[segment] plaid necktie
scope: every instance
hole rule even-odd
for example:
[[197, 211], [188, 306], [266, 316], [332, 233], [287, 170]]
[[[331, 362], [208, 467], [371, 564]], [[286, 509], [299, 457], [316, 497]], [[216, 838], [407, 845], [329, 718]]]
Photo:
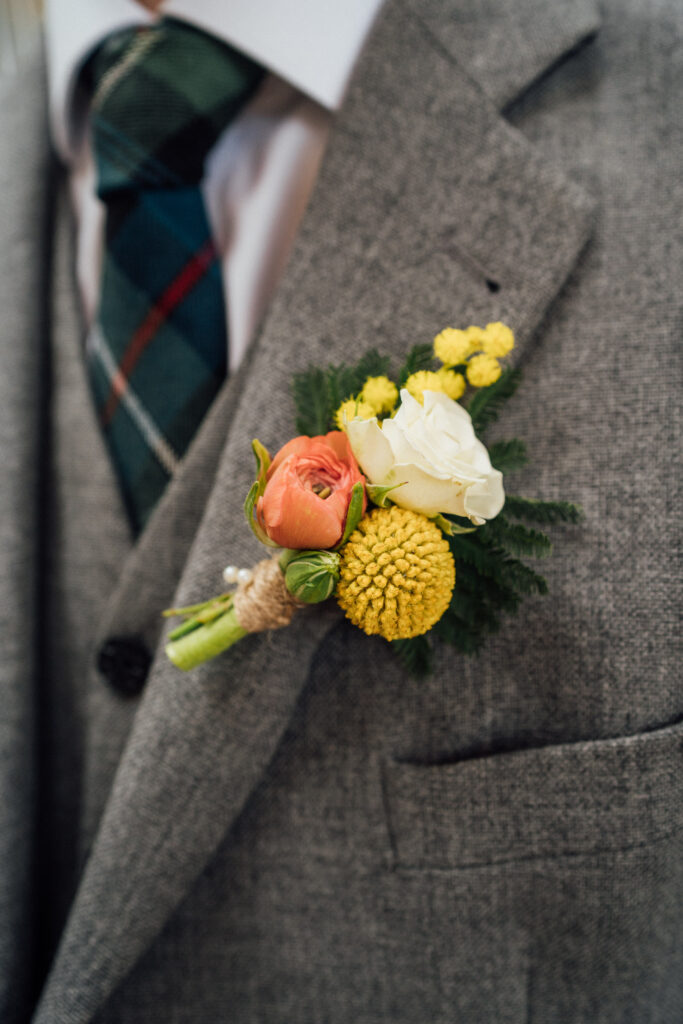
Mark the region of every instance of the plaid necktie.
[[206, 156], [219, 135], [253, 93], [263, 74], [263, 69], [222, 42], [182, 22], [167, 18], [150, 28], [125, 30], [107, 39], [92, 58], [87, 73], [92, 94], [91, 119], [98, 194], [106, 205], [106, 241], [98, 315], [88, 341], [88, 360], [97, 409], [136, 533], [143, 527], [225, 377], [227, 361], [226, 317], [220, 269], [199, 186]]

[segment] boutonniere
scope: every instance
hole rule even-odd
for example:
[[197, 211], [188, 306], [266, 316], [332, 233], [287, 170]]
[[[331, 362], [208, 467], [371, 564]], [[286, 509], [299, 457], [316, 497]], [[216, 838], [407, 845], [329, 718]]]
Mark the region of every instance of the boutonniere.
[[357, 363], [310, 369], [293, 380], [299, 436], [288, 441], [273, 457], [257, 439], [252, 442], [258, 473], [245, 501], [246, 522], [272, 555], [250, 568], [226, 567], [222, 576], [234, 588], [199, 604], [163, 612], [184, 620], [168, 637], [166, 654], [177, 667], [187, 670], [221, 653], [249, 633], [287, 626], [299, 608], [335, 599], [349, 620], [368, 635], [381, 635], [414, 673], [429, 672], [433, 642], [448, 642], [467, 655], [478, 651], [489, 634], [498, 630], [501, 614], [516, 612], [524, 595], [547, 593], [547, 581], [521, 558], [547, 556], [551, 549], [550, 537], [535, 526], [579, 522], [582, 510], [570, 502], [532, 499], [506, 494], [502, 478], [527, 463], [525, 444], [517, 438], [485, 446], [482, 437], [521, 382], [521, 371], [500, 365], [515, 344], [512, 330], [500, 322], [485, 326], [442, 330], [431, 345], [415, 345], [393, 377], [389, 359], [372, 349]]

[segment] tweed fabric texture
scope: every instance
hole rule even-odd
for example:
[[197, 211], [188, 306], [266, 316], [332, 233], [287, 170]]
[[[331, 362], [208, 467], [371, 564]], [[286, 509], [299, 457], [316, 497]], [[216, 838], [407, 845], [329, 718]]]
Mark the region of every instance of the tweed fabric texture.
[[[50, 666], [49, 677], [42, 673], [40, 688], [42, 763], [38, 813], [41, 840], [38, 870], [41, 910], [37, 957], [43, 971], [51, 959], [76, 887], [83, 859], [78, 840], [80, 819], [86, 810], [82, 796], [89, 788], [83, 782], [87, 770], [84, 741], [89, 704], [108, 695], [94, 671], [91, 639], [101, 620], [110, 595], [111, 586], [133, 545], [120, 490], [94, 410], [82, 349], [84, 330], [78, 300], [73, 287], [73, 234], [66, 194], [61, 189], [54, 210], [54, 253], [51, 265], [51, 320], [61, 325], [63, 343], [51, 346], [48, 373], [51, 399], [49, 436], [45, 454], [46, 491], [44, 508], [46, 556], [41, 586], [46, 621], [44, 662]], [[103, 749], [111, 749], [122, 728], [129, 728], [133, 708], [120, 700]]]
[[[672, 305], [675, 269], [681, 259], [678, 128], [673, 40], [681, 38], [680, 10], [668, 3], [607, 5], [599, 36], [537, 84], [502, 118], [488, 97], [521, 91], [557, 53], [549, 40], [569, 49], [595, 28], [595, 12], [584, 4], [541, 9], [535, 0], [486, 11], [466, 60], [456, 46], [458, 21], [477, 13], [459, 0], [444, 12], [421, 2], [389, 4], [381, 15], [338, 122], [287, 276], [238, 385], [229, 381], [123, 570], [97, 629], [66, 629], [62, 650], [94, 650], [100, 636], [140, 627], [152, 642], [167, 592], [187, 603], [203, 597], [224, 563], [257, 560], [263, 549], [235, 527], [253, 471], [249, 437], [274, 447], [294, 431], [288, 387], [293, 369], [353, 357], [373, 343], [398, 354], [447, 323], [508, 319], [518, 331], [525, 381], [499, 428], [527, 438], [533, 463], [514, 486], [529, 493], [582, 500], [588, 517], [580, 531], [558, 531], [548, 598], [531, 601], [472, 662], [441, 649], [433, 678], [417, 681], [402, 672], [381, 640], [360, 636], [331, 609], [304, 611], [286, 631], [246, 639], [227, 657], [184, 677], [157, 655], [143, 696], [127, 706], [91, 677], [83, 707], [85, 815], [78, 831], [88, 861], [33, 1021], [46, 1024], [197, 1021], [450, 1024], [454, 1021], [577, 1024], [665, 1024], [681, 1018], [683, 861], [680, 787], [683, 747], [676, 622], [680, 583], [675, 566], [680, 477], [672, 471], [672, 446], [680, 426], [678, 320]], [[495, 35], [501, 25], [524, 24], [526, 84], [518, 64], [511, 84], [501, 91]], [[93, 545], [90, 566], [58, 564], [55, 574], [65, 594], [96, 585], [105, 558]], [[63, 395], [56, 509], [66, 509], [70, 424]], [[44, 685], [57, 693], [65, 662], [45, 668]], [[56, 310], [54, 349], [66, 352], [64, 317]], [[75, 532], [88, 513], [73, 507]]]
[[86, 71], [92, 82], [91, 128], [97, 171], [97, 189], [107, 208], [105, 256], [97, 321], [89, 340], [90, 365], [96, 403], [135, 531], [142, 529], [225, 377], [227, 362], [226, 316], [220, 267], [199, 186], [206, 156], [221, 131], [252, 94], [263, 73], [258, 65], [206, 34], [172, 18], [151, 27], [116, 33], [99, 48]]
[[36, 585], [40, 556], [38, 498], [42, 492], [41, 420], [25, 412], [44, 408], [45, 390], [44, 373], [47, 281], [44, 247], [49, 194], [46, 188], [50, 163], [44, 140], [47, 127], [43, 109], [44, 72], [36, 54], [24, 61], [15, 76], [0, 80], [3, 150], [14, 158], [0, 161], [0, 221], [3, 243], [0, 247], [0, 305], [2, 309], [2, 343], [0, 347], [0, 434], [3, 440], [0, 461], [0, 542], [3, 554], [0, 570], [0, 629], [3, 647], [0, 671], [0, 866], [0, 1020], [26, 1019], [34, 986], [32, 954], [36, 932], [33, 889], [34, 837], [38, 779], [39, 711], [35, 701], [40, 635]]

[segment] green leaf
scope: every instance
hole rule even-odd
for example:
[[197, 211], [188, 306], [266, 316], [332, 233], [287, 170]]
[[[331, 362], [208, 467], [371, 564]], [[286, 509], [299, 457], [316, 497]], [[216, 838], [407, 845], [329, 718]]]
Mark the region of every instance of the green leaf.
[[365, 355], [361, 355], [357, 362], [348, 372], [348, 380], [347, 385], [350, 389], [346, 397], [359, 391], [370, 377], [386, 377], [389, 372], [389, 357], [385, 355], [380, 355], [376, 348], [370, 348]]
[[552, 552], [552, 544], [550, 538], [542, 532], [526, 528], [520, 524], [510, 523], [504, 516], [499, 515], [482, 529], [482, 539], [498, 545], [515, 555], [529, 555], [537, 557], [547, 557]]
[[269, 547], [275, 548], [279, 546], [269, 538], [257, 520], [254, 513], [258, 498], [262, 496], [266, 487], [266, 475], [271, 462], [270, 456], [267, 449], [255, 438], [252, 442], [252, 449], [256, 459], [258, 477], [248, 492], [244, 505], [244, 512], [248, 523], [254, 534], [260, 542]]
[[207, 624], [221, 615], [232, 606], [233, 600], [233, 594], [228, 594], [226, 598], [217, 598], [195, 616], [196, 620], [202, 624]]
[[[486, 637], [485, 633], [478, 633], [462, 628], [456, 631], [451, 643], [463, 654], [470, 656], [478, 654], [480, 650], [484, 647], [486, 641]], [[497, 629], [492, 628], [486, 632], [494, 633]]]
[[505, 552], [501, 549], [482, 544], [479, 538], [475, 538], [460, 536], [452, 536], [449, 542], [456, 561], [456, 574], [458, 559], [474, 566], [480, 575], [496, 578], [501, 578], [501, 566], [505, 559]]
[[374, 348], [365, 353], [355, 365], [342, 364], [328, 366], [326, 373], [326, 385], [331, 412], [330, 417], [330, 427], [334, 427], [333, 418], [340, 405], [349, 398], [356, 397], [361, 390], [368, 377], [388, 374], [389, 358], [382, 356]]
[[489, 447], [489, 454], [492, 465], [502, 472], [507, 473], [522, 468], [528, 461], [525, 443], [520, 439], [515, 438], [510, 440], [496, 442]]
[[406, 381], [410, 375], [421, 370], [428, 369], [433, 365], [434, 357], [433, 346], [429, 344], [421, 344], [413, 347], [408, 354], [405, 361], [398, 374], [398, 385], [399, 389], [405, 386]]
[[521, 381], [522, 375], [520, 369], [506, 368], [496, 382], [486, 387], [477, 390], [468, 404], [467, 409], [472, 419], [474, 430], [478, 434], [497, 419], [504, 404], [515, 392]]
[[503, 581], [520, 593], [545, 595], [548, 591], [547, 580], [528, 566], [516, 559], [506, 559], [504, 564]]
[[402, 482], [395, 485], [382, 485], [366, 484], [366, 491], [369, 498], [373, 503], [379, 507], [386, 507], [391, 503], [386, 500], [388, 494], [399, 487], [404, 486], [406, 482]]
[[[226, 593], [195, 606], [189, 606], [184, 609], [169, 609], [162, 614], [167, 615], [185, 615], [185, 621], [168, 634], [168, 641], [175, 641], [206, 624], [215, 620], [232, 607], [233, 597], [232, 593]], [[191, 614], [195, 610], [197, 614]]]
[[496, 631], [499, 625], [498, 620], [491, 616], [485, 621], [477, 621], [471, 622], [462, 620], [454, 614], [447, 612], [437, 624], [434, 629], [441, 640], [452, 645], [463, 654], [470, 655], [476, 654], [484, 644], [487, 635]]
[[269, 538], [257, 520], [254, 514], [256, 503], [260, 494], [260, 485], [259, 480], [256, 480], [250, 489], [244, 504], [244, 510], [245, 516], [249, 525], [257, 539], [266, 546], [276, 548], [279, 546]]
[[358, 390], [357, 378], [352, 369], [344, 364], [337, 366], [328, 366], [325, 375], [325, 387], [328, 398], [329, 414], [327, 428], [333, 425], [334, 415], [341, 404], [348, 399], [355, 397]]
[[519, 607], [522, 598], [515, 590], [498, 580], [480, 575], [473, 566], [460, 562], [457, 567], [457, 583], [456, 590], [462, 599], [468, 601], [477, 608], [485, 609], [489, 611], [498, 610], [509, 612], [515, 612]]
[[400, 660], [411, 674], [419, 678], [429, 675], [432, 670], [432, 646], [426, 635], [416, 637], [391, 641], [391, 646]]
[[365, 353], [355, 365], [346, 364], [330, 365], [325, 370], [311, 367], [303, 373], [295, 375], [293, 383], [293, 394], [297, 412], [296, 424], [298, 432], [309, 436], [317, 436], [335, 428], [334, 416], [342, 402], [357, 395], [368, 377], [386, 375], [389, 368], [389, 359], [373, 349]]
[[454, 617], [472, 627], [477, 627], [480, 623], [484, 607], [480, 601], [472, 599], [470, 594], [460, 586], [456, 586], [451, 597], [450, 607], [440, 621], [443, 632], [448, 630], [450, 621]]
[[202, 611], [217, 601], [222, 600], [231, 596], [230, 592], [225, 592], [206, 601], [193, 605], [175, 608], [164, 609], [161, 615], [165, 617], [190, 616]]
[[573, 524], [579, 524], [584, 517], [583, 509], [579, 505], [566, 501], [545, 501], [509, 495], [505, 499], [504, 512], [513, 517], [543, 524], [550, 525], [562, 522]]
[[199, 628], [202, 624], [197, 619], [189, 618], [182, 623], [168, 634], [167, 641], [174, 641]]
[[547, 584], [544, 578], [516, 559], [509, 557], [502, 547], [490, 546], [483, 542], [476, 543], [472, 538], [462, 537], [455, 537], [449, 540], [455, 557], [473, 565], [481, 576], [488, 577], [512, 589], [525, 594], [536, 593], [547, 594]]
[[296, 421], [296, 427], [299, 434], [310, 436], [317, 436], [326, 433], [328, 423], [333, 415], [336, 407], [330, 409], [330, 398], [327, 390], [325, 372], [321, 369], [310, 366], [307, 371], [295, 375], [293, 380], [292, 391], [297, 412]]
[[482, 612], [486, 610], [485, 606], [465, 600], [466, 595], [460, 594], [461, 602], [458, 607], [446, 613], [435, 627], [438, 636], [446, 642], [453, 642], [453, 631], [461, 632], [465, 630], [475, 633], [481, 633], [485, 628], [482, 622], [483, 617]]
[[340, 542], [335, 546], [336, 551], [344, 545], [353, 531], [355, 530], [363, 515], [364, 493], [364, 488], [362, 483], [356, 483], [353, 488], [348, 508], [344, 531]]
[[257, 463], [257, 481], [260, 487], [259, 497], [264, 492], [266, 483], [266, 475], [271, 463], [271, 457], [267, 450], [258, 439], [252, 439], [252, 447]]
[[473, 533], [478, 529], [476, 526], [464, 527], [440, 514], [432, 518], [432, 520], [445, 535], [450, 537], [456, 535]]

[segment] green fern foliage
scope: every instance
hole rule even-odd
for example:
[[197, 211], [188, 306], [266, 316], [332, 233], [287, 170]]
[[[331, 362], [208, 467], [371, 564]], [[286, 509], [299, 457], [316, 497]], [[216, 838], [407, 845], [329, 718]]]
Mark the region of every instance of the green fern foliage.
[[456, 536], [448, 539], [457, 565], [459, 561], [467, 562], [475, 569], [479, 576], [487, 577], [521, 594], [547, 593], [547, 584], [544, 578], [513, 556], [504, 548], [492, 542], [482, 530], [482, 535]]
[[430, 674], [432, 670], [433, 654], [432, 645], [426, 634], [415, 638], [391, 641], [391, 645], [396, 655], [410, 673], [418, 678], [422, 678]]
[[303, 373], [297, 374], [294, 378], [292, 388], [293, 396], [297, 412], [296, 421], [296, 427], [299, 434], [310, 436], [317, 436], [326, 432], [329, 418], [329, 402], [327, 394], [325, 370], [312, 367]]
[[517, 523], [512, 523], [501, 514], [482, 528], [493, 541], [517, 556], [547, 557], [552, 552], [552, 542], [546, 534], [539, 531], [527, 528]]
[[317, 436], [335, 428], [334, 415], [342, 402], [358, 394], [368, 377], [388, 374], [389, 360], [373, 349], [368, 352], [353, 366], [345, 364], [327, 366], [326, 370], [312, 367], [294, 377], [292, 390], [297, 413], [296, 426], [299, 433], [309, 436]]
[[494, 442], [489, 448], [489, 454], [492, 465], [503, 473], [508, 473], [520, 469], [527, 464], [528, 460], [525, 443], [520, 439], [514, 438], [510, 440]]
[[421, 370], [427, 370], [431, 368], [434, 361], [434, 357], [433, 346], [428, 344], [421, 344], [415, 346], [410, 350], [402, 367], [400, 368], [397, 381], [399, 389], [404, 386], [410, 375]]
[[[527, 531], [523, 526], [519, 533], [516, 524], [500, 524], [492, 531], [494, 520], [470, 535], [457, 535], [448, 539], [456, 564], [456, 582], [449, 608], [433, 629], [434, 634], [464, 654], [476, 654], [486, 642], [486, 638], [500, 629], [502, 615], [516, 612], [525, 596], [548, 593], [545, 578], [513, 555], [522, 547], [522, 554], [548, 554], [550, 540], [538, 531]], [[416, 640], [401, 641], [400, 658], [412, 670], [412, 659], [418, 660], [419, 652], [411, 650]]]
[[[483, 647], [488, 637], [500, 629], [502, 615], [516, 613], [524, 597], [534, 594], [544, 595], [548, 589], [546, 580], [530, 566], [521, 561], [522, 557], [544, 557], [551, 553], [551, 540], [546, 534], [512, 522], [506, 516], [500, 515], [471, 534], [450, 536], [449, 541], [456, 565], [456, 582], [449, 608], [433, 630], [434, 635], [453, 646], [463, 654], [474, 655]], [[420, 655], [413, 647], [415, 640], [401, 641], [400, 658], [411, 671], [413, 660], [417, 662]]]
[[546, 525], [565, 523], [575, 525], [581, 522], [583, 518], [583, 510], [579, 505], [566, 501], [544, 501], [507, 495], [504, 508], [507, 514], [515, 518]]
[[486, 387], [479, 388], [472, 397], [467, 407], [476, 433], [480, 434], [490, 425], [497, 420], [502, 408], [509, 398], [515, 393], [522, 379], [521, 370], [509, 368], [503, 371], [497, 381]]
[[495, 632], [498, 627], [498, 623], [494, 615], [489, 615], [485, 621], [483, 620], [474, 627], [464, 623], [455, 616], [450, 615], [447, 611], [435, 628], [440, 639], [454, 647], [461, 653], [467, 655], [477, 654], [484, 644], [488, 635]]
[[388, 370], [389, 362], [388, 358], [382, 356], [375, 350], [370, 350], [353, 367], [342, 364], [338, 366], [330, 366], [327, 371], [327, 389], [330, 405], [329, 421], [332, 426], [333, 416], [342, 402], [359, 393], [368, 377], [386, 374]]
[[[580, 507], [567, 501], [545, 501], [507, 495], [503, 512], [476, 530], [447, 537], [456, 565], [456, 583], [448, 609], [428, 635], [392, 642], [391, 646], [399, 659], [412, 674], [421, 678], [432, 672], [435, 638], [445, 641], [466, 655], [477, 654], [491, 634], [499, 630], [504, 616], [515, 613], [526, 596], [547, 594], [547, 582], [525, 559], [547, 557], [553, 548], [548, 534], [525, 523], [549, 527], [561, 523], [577, 524], [584, 516]], [[294, 378], [293, 393], [297, 411], [296, 427], [301, 434], [316, 436], [335, 428], [334, 416], [341, 403], [359, 394], [368, 376], [390, 375], [389, 359], [373, 349], [354, 365], [332, 365], [324, 369], [312, 367]], [[467, 408], [478, 436], [498, 418], [506, 401], [514, 394], [522, 378], [519, 370], [506, 368], [494, 384], [475, 390]], [[492, 465], [507, 475], [528, 464], [525, 442], [517, 438], [494, 442], [488, 447]], [[414, 345], [394, 379], [401, 388], [412, 373], [433, 367], [434, 359], [432, 345]], [[471, 528], [469, 520], [447, 515], [455, 527]]]

